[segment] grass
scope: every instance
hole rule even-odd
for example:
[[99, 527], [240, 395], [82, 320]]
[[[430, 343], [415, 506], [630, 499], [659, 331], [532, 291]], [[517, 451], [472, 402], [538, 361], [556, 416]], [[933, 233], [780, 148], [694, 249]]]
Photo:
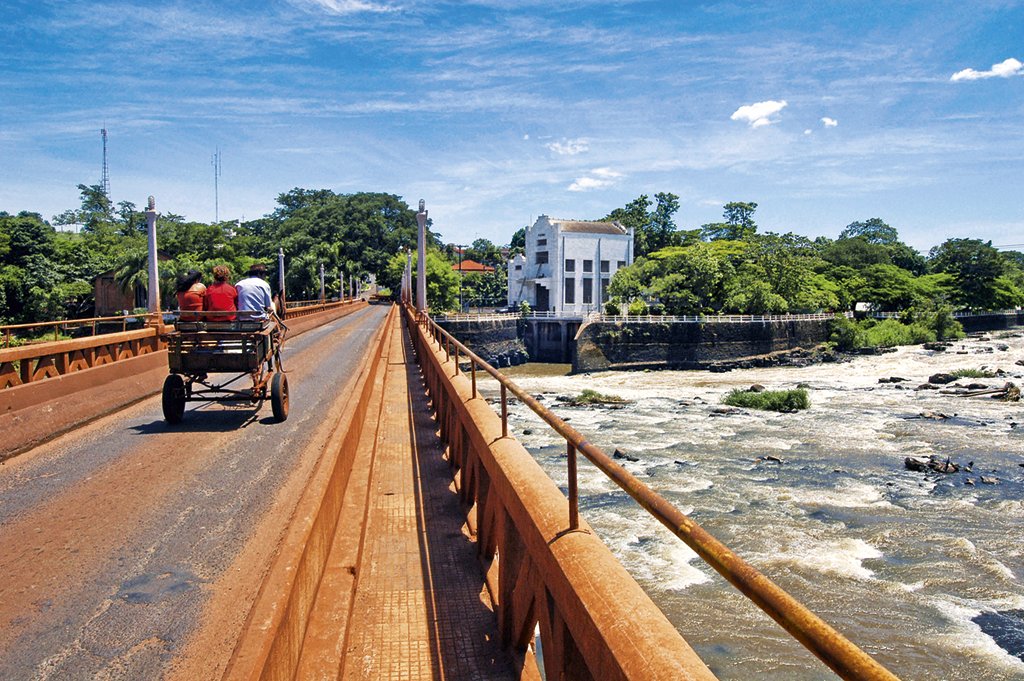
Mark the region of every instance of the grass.
[[950, 374], [959, 378], [992, 378], [996, 376], [995, 373], [987, 370], [979, 369], [970, 369], [964, 368], [962, 369], [957, 369], [950, 372]]
[[585, 389], [577, 396], [569, 398], [565, 401], [574, 406], [590, 405], [595, 404], [625, 404], [629, 401], [619, 396], [603, 394], [591, 389]]
[[722, 401], [725, 405], [744, 408], [782, 412], [787, 413], [809, 408], [810, 402], [806, 389], [800, 389], [754, 392], [741, 389], [736, 389], [725, 396]]

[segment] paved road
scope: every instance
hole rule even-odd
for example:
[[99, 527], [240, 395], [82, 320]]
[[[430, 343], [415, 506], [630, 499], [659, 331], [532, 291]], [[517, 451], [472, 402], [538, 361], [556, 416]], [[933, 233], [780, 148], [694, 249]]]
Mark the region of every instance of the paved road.
[[0, 465], [0, 679], [152, 679], [169, 673], [184, 677], [219, 678], [288, 517], [295, 499], [347, 402], [346, 384], [354, 377], [364, 353], [388, 308], [373, 306], [289, 340], [283, 353], [291, 390], [291, 413], [286, 423], [273, 423], [269, 403], [259, 410], [221, 405], [188, 405], [183, 424], [169, 428], [162, 419], [159, 398], [151, 398]]

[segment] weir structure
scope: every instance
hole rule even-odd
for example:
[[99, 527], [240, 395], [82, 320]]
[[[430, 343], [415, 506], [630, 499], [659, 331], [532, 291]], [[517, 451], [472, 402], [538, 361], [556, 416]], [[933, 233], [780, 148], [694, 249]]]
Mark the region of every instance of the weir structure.
[[[843, 679], [896, 679], [889, 671], [625, 470], [587, 439], [411, 305], [394, 306], [363, 363], [345, 411], [300, 497], [223, 675], [229, 679], [345, 678], [546, 679], [714, 679], [712, 672], [579, 514], [577, 470], [582, 455]], [[28, 354], [21, 348], [0, 349], [0, 367], [29, 380], [0, 391], [0, 407], [55, 392], [80, 390], [92, 409], [102, 409], [88, 391], [146, 379], [140, 359], [167, 370], [156, 327], [82, 339], [117, 361], [73, 369], [79, 341], [47, 343]], [[525, 403], [565, 441], [569, 484], [565, 495], [509, 431], [507, 404], [512, 397]], [[365, 300], [323, 304], [290, 303], [291, 327], [311, 328], [365, 306]], [[481, 394], [482, 380], [497, 382], [497, 410]], [[144, 339], [153, 345], [132, 355], [121, 346]], [[0, 409], [0, 425], [26, 426]], [[119, 365], [131, 376], [109, 373]]]

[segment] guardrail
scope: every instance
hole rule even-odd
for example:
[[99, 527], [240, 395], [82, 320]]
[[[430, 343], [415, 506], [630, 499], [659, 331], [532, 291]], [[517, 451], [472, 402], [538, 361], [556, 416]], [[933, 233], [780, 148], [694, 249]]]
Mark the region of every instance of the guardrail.
[[[0, 390], [27, 384], [132, 358], [163, 349], [164, 344], [160, 337], [164, 319], [163, 315], [148, 314], [122, 317], [109, 317], [11, 326], [10, 328], [54, 327], [59, 334], [60, 325], [79, 323], [83, 325], [120, 320], [125, 327], [130, 320], [145, 319], [151, 324], [140, 329], [107, 333], [68, 340], [47, 341], [0, 349]], [[287, 320], [345, 307], [363, 302], [359, 299], [348, 299], [337, 302], [313, 304], [287, 310], [284, 318]], [[161, 322], [153, 323], [158, 316]]]
[[[93, 336], [97, 335], [97, 331], [101, 323], [112, 325], [121, 324], [121, 331], [127, 331], [128, 324], [142, 320], [148, 324], [151, 318], [157, 316], [149, 313], [140, 314], [61, 320], [20, 324], [4, 325], [0, 327], [3, 338], [2, 348], [11, 347], [12, 340], [22, 334], [17, 333], [31, 330], [42, 330], [39, 334], [48, 334], [51, 330], [54, 336], [53, 342], [59, 341], [61, 333], [77, 329], [90, 328]], [[49, 342], [38, 339], [32, 342]]]
[[560, 319], [582, 321], [624, 323], [758, 323], [796, 321], [816, 321], [833, 319], [838, 316], [852, 317], [854, 313], [820, 313], [773, 315], [611, 315], [593, 312], [589, 313], [580, 313], [541, 311], [524, 314], [518, 313], [469, 314], [465, 313], [434, 316], [435, 320], [441, 322], [478, 321], [500, 321], [512, 319], [522, 319], [555, 320]]
[[[1010, 310], [982, 311], [968, 311], [952, 312], [953, 318], [965, 318], [989, 316], [1006, 316], [1024, 314], [1024, 310], [1018, 309]], [[905, 313], [901, 312], [873, 312], [868, 315], [878, 319], [900, 318]]]
[[[591, 555], [577, 556], [570, 562], [583, 568], [557, 577], [544, 570], [556, 559], [549, 555], [563, 538], [587, 530], [578, 512], [577, 453], [582, 454], [654, 517], [843, 679], [896, 679], [893, 674], [622, 467], [585, 437], [442, 329], [437, 323], [407, 307], [406, 313], [419, 360], [436, 413], [442, 439], [450, 446], [450, 463], [461, 472], [460, 493], [467, 504], [475, 508], [477, 540], [497, 610], [504, 645], [520, 651], [528, 643], [539, 621], [547, 678], [557, 678], [569, 663], [587, 664], [594, 678], [671, 678], [663, 660], [646, 660], [651, 666], [635, 677], [623, 666], [633, 663], [614, 652], [594, 618], [611, 616], [613, 629], [620, 629], [624, 620], [641, 616], [644, 609], [624, 582], [611, 583], [612, 594], [591, 592], [597, 587], [592, 573]], [[500, 463], [492, 449], [516, 440], [508, 437], [507, 401], [509, 392], [524, 403], [567, 442], [568, 500], [560, 495], [557, 541], [525, 536], [534, 518], [530, 506], [542, 502], [550, 512], [550, 501], [524, 483], [497, 478], [510, 463]], [[500, 385], [500, 436], [483, 436], [477, 421], [496, 416], [479, 397], [476, 374], [482, 370]], [[469, 364], [469, 395], [461, 397], [455, 385], [459, 380], [462, 361]], [[707, 678], [711, 673], [688, 658], [684, 671], [689, 677]], [[580, 601], [594, 599], [608, 608], [608, 600], [620, 606], [610, 614]], [[655, 635], [657, 622], [647, 614], [647, 623], [633, 630]], [[544, 598], [537, 595], [536, 581], [542, 581]]]

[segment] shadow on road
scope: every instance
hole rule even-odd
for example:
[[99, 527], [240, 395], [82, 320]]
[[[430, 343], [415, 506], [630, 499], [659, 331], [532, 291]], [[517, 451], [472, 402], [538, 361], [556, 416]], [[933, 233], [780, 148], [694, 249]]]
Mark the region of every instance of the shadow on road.
[[258, 419], [262, 410], [248, 406], [244, 408], [213, 409], [198, 407], [186, 410], [181, 423], [172, 425], [161, 419], [132, 426], [131, 429], [138, 434], [143, 435], [171, 432], [230, 432], [245, 428], [255, 423], [264, 425], [277, 423], [272, 417]]

